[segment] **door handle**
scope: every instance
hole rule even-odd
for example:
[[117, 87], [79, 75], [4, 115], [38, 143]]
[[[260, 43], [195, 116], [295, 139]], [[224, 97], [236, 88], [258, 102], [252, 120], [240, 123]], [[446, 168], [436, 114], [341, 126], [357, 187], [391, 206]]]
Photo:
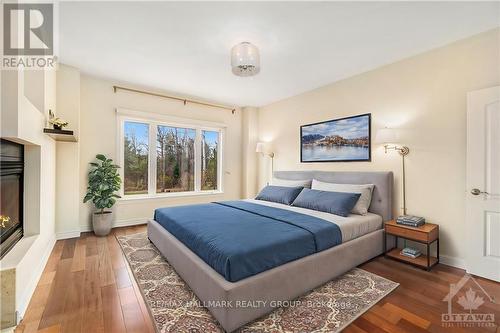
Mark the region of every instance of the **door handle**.
[[476, 188], [474, 188], [471, 190], [471, 194], [476, 196], [482, 194], [487, 194], [489, 193], [480, 190]]
[[476, 196], [482, 194], [490, 196], [500, 196], [497, 194], [491, 194], [485, 191], [482, 191], [476, 188], [474, 188], [471, 190], [471, 194]]

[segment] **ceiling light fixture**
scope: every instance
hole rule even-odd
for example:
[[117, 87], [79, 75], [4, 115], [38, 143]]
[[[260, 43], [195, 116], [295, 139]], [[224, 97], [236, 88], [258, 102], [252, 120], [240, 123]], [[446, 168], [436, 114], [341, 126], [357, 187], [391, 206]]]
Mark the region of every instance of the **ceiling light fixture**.
[[260, 70], [260, 57], [258, 48], [254, 45], [248, 42], [243, 42], [234, 46], [231, 51], [231, 61], [232, 71], [235, 75], [244, 77], [248, 76], [252, 76], [258, 74]]

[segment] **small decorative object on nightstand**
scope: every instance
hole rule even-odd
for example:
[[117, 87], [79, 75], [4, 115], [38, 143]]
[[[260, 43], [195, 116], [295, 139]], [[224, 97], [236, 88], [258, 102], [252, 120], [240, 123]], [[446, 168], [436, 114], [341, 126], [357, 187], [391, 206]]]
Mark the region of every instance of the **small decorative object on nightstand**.
[[[428, 223], [418, 227], [414, 227], [398, 224], [393, 220], [392, 220], [385, 223], [384, 252], [385, 257], [408, 263], [417, 267], [429, 270], [439, 262], [439, 225]], [[401, 254], [402, 249], [397, 247], [398, 242], [398, 238], [401, 238], [414, 241], [419, 243], [426, 244], [427, 249], [426, 254], [413, 258], [408, 257]], [[387, 250], [387, 235], [394, 235], [396, 247]], [[436, 241], [437, 256], [435, 257], [430, 255], [430, 245]]]

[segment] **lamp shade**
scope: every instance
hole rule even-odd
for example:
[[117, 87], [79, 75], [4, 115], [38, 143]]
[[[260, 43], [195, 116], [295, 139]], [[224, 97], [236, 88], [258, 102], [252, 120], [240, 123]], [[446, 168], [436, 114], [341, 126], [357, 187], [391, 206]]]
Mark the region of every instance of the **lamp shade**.
[[399, 136], [397, 132], [397, 130], [389, 128], [384, 128], [377, 131], [375, 142], [379, 144], [390, 144], [390, 143], [394, 144], [399, 142]]
[[252, 76], [258, 74], [260, 70], [260, 57], [258, 48], [254, 45], [248, 42], [244, 42], [234, 46], [231, 51], [231, 61], [232, 71], [235, 75], [240, 76]]
[[256, 145], [256, 153], [264, 153], [264, 147], [265, 149], [264, 143], [260, 142], [259, 141]]

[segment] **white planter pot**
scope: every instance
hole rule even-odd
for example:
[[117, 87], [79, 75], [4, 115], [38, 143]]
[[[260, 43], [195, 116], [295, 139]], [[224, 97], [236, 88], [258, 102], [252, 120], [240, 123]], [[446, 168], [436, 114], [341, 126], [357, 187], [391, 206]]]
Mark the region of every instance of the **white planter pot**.
[[99, 212], [94, 212], [92, 217], [93, 227], [94, 233], [98, 236], [104, 236], [108, 235], [111, 229], [112, 225], [113, 217], [113, 213], [110, 211], [104, 211], [103, 215]]

